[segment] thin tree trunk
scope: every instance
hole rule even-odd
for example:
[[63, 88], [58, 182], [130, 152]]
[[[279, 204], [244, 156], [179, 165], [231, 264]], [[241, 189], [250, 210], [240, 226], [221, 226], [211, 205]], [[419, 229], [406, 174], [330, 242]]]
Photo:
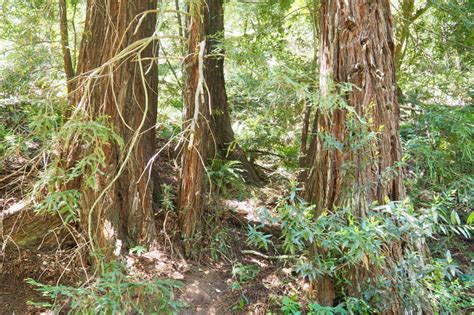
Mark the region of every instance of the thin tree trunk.
[[178, 203], [180, 223], [185, 255], [191, 257], [193, 246], [199, 242], [198, 234], [199, 234], [201, 218], [203, 214], [203, 197], [205, 193], [205, 151], [208, 146], [209, 136], [208, 128], [209, 118], [209, 108], [205, 98], [204, 63], [205, 45], [202, 20], [204, 5], [204, 1], [190, 3], [189, 8], [190, 16], [187, 25], [187, 55], [184, 62], [184, 72], [186, 79], [186, 84], [184, 96], [183, 127], [183, 136], [185, 140], [182, 149], [182, 167], [180, 179]]
[[179, 0], [175, 0], [175, 8], [177, 12], [176, 13], [177, 22], [178, 26], [178, 33], [180, 37], [184, 37], [183, 30], [182, 17], [181, 19], [180, 7]]
[[[401, 66], [407, 50], [410, 33], [410, 28], [414, 22], [430, 8], [432, 4], [432, 0], [428, 0], [425, 6], [415, 11], [415, 0], [403, 0], [400, 5], [400, 10], [397, 17], [397, 25], [396, 29], [397, 31], [395, 35], [396, 41], [394, 52], [394, 56], [395, 68], [397, 76], [401, 75]], [[402, 103], [405, 101], [405, 97], [401, 88], [397, 83], [397, 95], [400, 102]]]
[[[303, 117], [303, 125], [301, 137], [300, 154], [299, 161], [299, 165], [303, 170], [306, 166], [306, 162], [308, 151], [308, 146], [307, 146], [309, 130], [311, 111], [312, 106], [307, 104], [305, 104], [304, 112]], [[305, 175], [301, 175], [304, 179]], [[304, 170], [302, 174], [304, 174]]]
[[430, 8], [432, 4], [432, 0], [428, 0], [426, 4], [421, 8], [415, 11], [415, 0], [403, 0], [400, 5], [400, 11], [398, 15], [397, 22], [396, 43], [394, 53], [395, 67], [397, 74], [400, 71], [402, 62], [406, 52], [408, 41], [410, 34], [410, 28], [414, 22]]
[[[298, 182], [303, 182], [307, 175], [308, 161], [311, 161], [314, 153], [315, 145], [315, 138], [309, 135], [310, 130], [317, 130], [314, 124], [318, 123], [315, 117], [312, 129], [310, 127], [312, 104], [306, 104], [303, 116], [303, 124], [301, 140], [299, 164], [301, 171], [298, 177]], [[316, 74], [319, 62], [319, 51], [318, 46], [320, 30], [319, 29], [319, 12], [320, 0], [313, 0], [310, 9], [312, 19], [313, 37], [313, 69]], [[313, 91], [317, 90], [317, 86], [311, 86]], [[308, 139], [309, 141], [309, 148], [308, 145]], [[317, 116], [317, 110], [315, 114]]]
[[73, 105], [72, 103], [74, 98], [72, 93], [73, 93], [75, 89], [75, 85], [74, 81], [75, 73], [72, 60], [71, 53], [69, 46], [68, 20], [67, 15], [67, 5], [66, 0], [59, 0], [60, 31], [61, 41], [61, 46], [63, 58], [63, 65], [66, 77], [68, 97], [69, 105]]
[[204, 23], [206, 42], [205, 77], [209, 95], [207, 95], [211, 110], [210, 130], [212, 138], [207, 149], [207, 158], [212, 159], [217, 155], [225, 159], [240, 161], [246, 173], [249, 180], [257, 184], [261, 182], [260, 176], [256, 171], [254, 167], [249, 161], [243, 149], [236, 143], [234, 133], [232, 129], [228, 106], [227, 96], [226, 92], [224, 70], [224, 56], [225, 52], [222, 46], [222, 40], [224, 36], [224, 17], [223, 0], [207, 0], [204, 12]]
[[[146, 39], [153, 35], [156, 22], [156, 13], [152, 12], [143, 16], [143, 12], [156, 9], [156, 1], [148, 0], [125, 0], [119, 1], [97, 0], [88, 0], [85, 30], [81, 45], [78, 67], [78, 88], [75, 94], [75, 102], [79, 107], [75, 110], [89, 117], [107, 116], [107, 122], [124, 141], [126, 147], [122, 148], [115, 142], [104, 143], [102, 147], [106, 166], [101, 169], [102, 174], [96, 174], [97, 189], [90, 189], [83, 177], [68, 186], [81, 191], [80, 210], [80, 221], [82, 229], [89, 238], [95, 249], [99, 250], [108, 258], [121, 253], [125, 249], [138, 244], [148, 246], [153, 244], [156, 234], [152, 213], [152, 191], [145, 167], [155, 149], [155, 129], [157, 110], [157, 65], [153, 58], [156, 53], [156, 41]], [[68, 147], [69, 166], [87, 154], [87, 148], [80, 147], [80, 140]], [[126, 48], [140, 40], [144, 43], [128, 55], [113, 61]]]
[[[372, 202], [385, 203], [386, 198], [393, 200], [400, 200], [405, 196], [402, 180], [402, 170], [396, 164], [401, 161], [401, 148], [399, 134], [399, 107], [396, 95], [394, 56], [394, 44], [392, 38], [392, 20], [389, 0], [378, 1], [358, 0], [348, 2], [323, 0], [320, 7], [320, 88], [323, 98], [333, 93], [343, 93], [333, 85], [346, 82], [353, 87], [342, 96], [348, 107], [340, 106], [334, 109], [320, 108], [319, 113], [315, 118], [312, 143], [315, 144], [310, 153], [308, 175], [304, 184], [303, 196], [310, 202], [316, 205], [316, 217], [328, 210], [332, 211], [343, 205], [348, 205], [353, 209], [355, 217], [364, 217]], [[328, 276], [320, 278], [315, 284], [319, 301], [325, 305], [332, 305], [335, 297], [334, 285]], [[354, 295], [358, 284], [369, 275], [361, 270], [355, 270], [354, 275]], [[360, 124], [354, 114], [350, 114], [349, 108], [368, 123]], [[371, 132], [377, 135], [371, 140], [367, 137]]]

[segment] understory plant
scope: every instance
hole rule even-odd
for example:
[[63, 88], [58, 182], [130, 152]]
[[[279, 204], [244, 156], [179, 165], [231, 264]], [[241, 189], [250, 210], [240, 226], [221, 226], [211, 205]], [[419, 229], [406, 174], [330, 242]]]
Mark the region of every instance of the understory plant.
[[239, 291], [240, 293], [239, 301], [233, 306], [233, 310], [243, 310], [248, 302], [248, 300], [244, 293], [243, 286], [247, 283], [255, 279], [260, 272], [260, 270], [258, 266], [252, 264], [246, 265], [241, 263], [237, 263], [232, 266], [232, 275], [233, 281], [231, 284], [231, 290], [235, 291]]
[[180, 287], [180, 283], [170, 279], [145, 279], [139, 276], [128, 274], [124, 266], [119, 261], [105, 265], [102, 276], [82, 287], [74, 287], [62, 285], [55, 286], [43, 284], [31, 279], [26, 279], [27, 283], [33, 286], [44, 296], [52, 300], [52, 303], [40, 303], [30, 302], [30, 304], [50, 309], [55, 313], [78, 314], [152, 314], [175, 314], [181, 305], [179, 301], [174, 301], [173, 289]]
[[[415, 209], [408, 200], [401, 202], [392, 202], [386, 205], [372, 206], [366, 217], [356, 218], [349, 207], [340, 208], [331, 213], [327, 212], [314, 219], [314, 208], [298, 196], [298, 188], [293, 188], [288, 196], [281, 198], [277, 206], [279, 223], [282, 228], [282, 248], [296, 258], [293, 268], [300, 277], [313, 281], [326, 275], [334, 280], [336, 288], [336, 298], [349, 314], [377, 314], [387, 306], [387, 287], [391, 290], [389, 295], [396, 294], [397, 299], [402, 301], [404, 311], [417, 313], [423, 309], [431, 309], [437, 312], [450, 312], [465, 311], [467, 306], [464, 300], [473, 298], [468, 288], [472, 286], [472, 276], [463, 273], [448, 252], [443, 259], [426, 258], [425, 245], [427, 239], [432, 238], [436, 229], [436, 208], [422, 209]], [[384, 272], [375, 277], [369, 278], [360, 283], [360, 293], [355, 295], [349, 289], [352, 285], [352, 273], [355, 268], [374, 270], [383, 268]], [[393, 260], [387, 252], [395, 249], [400, 243], [404, 244], [399, 261]], [[454, 287], [461, 289], [456, 293], [461, 298], [456, 301], [445, 299]], [[313, 245], [323, 250], [324, 256], [313, 252]], [[257, 245], [255, 232], [249, 242]], [[266, 218], [274, 223], [275, 218]]]
[[243, 170], [240, 161], [231, 161], [218, 159], [214, 159], [211, 164], [207, 171], [211, 185], [211, 188], [216, 192], [226, 197], [232, 192], [236, 192], [240, 194], [244, 188], [244, 180], [242, 174]]
[[444, 234], [456, 233], [469, 238], [470, 223], [474, 220], [472, 213], [474, 205], [474, 144], [472, 140], [474, 136], [474, 106], [445, 106], [437, 104], [435, 105], [421, 105], [421, 112], [417, 113], [413, 118], [402, 126], [401, 133], [404, 142], [405, 158], [408, 168], [407, 187], [415, 205], [425, 207], [436, 206], [440, 219], [439, 233]]

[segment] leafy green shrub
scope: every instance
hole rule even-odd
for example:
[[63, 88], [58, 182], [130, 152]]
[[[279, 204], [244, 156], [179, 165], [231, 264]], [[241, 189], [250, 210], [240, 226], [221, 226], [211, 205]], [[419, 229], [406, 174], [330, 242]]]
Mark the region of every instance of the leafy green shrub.
[[[431, 305], [435, 309], [449, 309], [454, 312], [462, 310], [465, 305], [448, 302], [443, 295], [461, 279], [462, 274], [452, 259], [424, 261], [418, 248], [405, 247], [401, 260], [392, 260], [390, 252], [393, 244], [400, 242], [407, 244], [422, 244], [434, 234], [436, 223], [433, 209], [415, 211], [413, 205], [407, 202], [393, 202], [385, 206], [372, 207], [364, 218], [356, 218], [349, 208], [338, 209], [332, 213], [325, 213], [314, 220], [314, 208], [298, 197], [298, 188], [293, 188], [288, 196], [281, 199], [277, 206], [282, 232], [283, 247], [285, 251], [298, 257], [293, 269], [302, 277], [313, 280], [321, 276], [329, 276], [335, 280], [338, 298], [348, 312], [367, 314], [380, 312], [387, 302], [385, 297], [387, 287], [394, 288], [398, 298], [402, 300], [404, 309], [411, 313], [419, 311], [420, 304]], [[350, 281], [354, 268], [384, 268], [384, 273], [375, 279], [369, 279], [361, 285], [362, 297], [351, 296], [345, 288]], [[324, 255], [312, 253], [313, 246], [324, 249]], [[464, 296], [468, 295], [468, 291], [461, 291], [459, 295]]]
[[418, 114], [408, 123], [402, 126], [402, 138], [404, 142], [405, 157], [409, 171], [406, 182], [409, 193], [416, 207], [432, 208], [436, 223], [433, 227], [434, 233], [445, 236], [436, 241], [432, 247], [434, 254], [443, 253], [449, 248], [462, 246], [462, 242], [457, 241], [459, 237], [470, 239], [473, 230], [474, 214], [474, 160], [474, 106], [445, 106], [439, 105], [427, 106], [422, 106], [423, 111]]
[[[316, 303], [309, 303], [309, 309], [308, 314], [311, 315], [334, 315], [339, 314], [341, 315], [352, 314], [352, 312], [348, 312], [344, 307], [344, 304], [340, 304], [334, 307], [326, 306], [321, 306], [320, 304]], [[364, 312], [360, 312], [360, 314], [364, 314]]]
[[[348, 297], [343, 304], [341, 303], [335, 306], [323, 306], [318, 303], [309, 301], [307, 307], [307, 312], [304, 314], [313, 315], [341, 315], [370, 314], [372, 313], [369, 305], [366, 304], [363, 300], [356, 298], [352, 297]], [[281, 305], [280, 311], [281, 310], [283, 314], [299, 315], [302, 314], [302, 304], [298, 302], [298, 298], [297, 294], [292, 296], [283, 296], [280, 303]]]
[[211, 233], [211, 238], [209, 246], [210, 254], [211, 258], [216, 261], [220, 259], [218, 258], [224, 257], [230, 253], [231, 248], [229, 244], [232, 239], [231, 232], [228, 227], [217, 226], [215, 232]]
[[432, 201], [434, 194], [450, 193], [454, 196], [452, 205], [460, 210], [472, 209], [474, 205], [474, 141], [474, 106], [447, 106], [437, 105], [435, 106], [424, 106], [423, 111], [415, 117], [411, 123], [402, 126], [401, 134], [404, 141], [405, 159], [408, 163], [411, 172], [407, 184], [414, 201], [421, 204]]
[[50, 104], [45, 100], [35, 100], [31, 99], [23, 100], [15, 98], [10, 98], [2, 99], [0, 94], [0, 164], [10, 164], [11, 166], [12, 161], [29, 160], [33, 157], [50, 142], [54, 134], [62, 124], [62, 119], [61, 114], [58, 109], [59, 104]]
[[173, 299], [173, 289], [181, 286], [178, 282], [171, 280], [155, 279], [157, 280], [146, 280], [136, 276], [127, 275], [124, 267], [118, 263], [113, 263], [105, 267], [105, 271], [99, 279], [83, 287], [55, 286], [42, 284], [32, 279], [27, 279], [27, 283], [33, 286], [46, 297], [53, 299], [54, 304], [30, 302], [31, 304], [49, 308], [56, 313], [67, 312], [67, 314], [128, 314], [132, 313], [143, 314], [157, 313], [162, 314], [169, 314], [176, 313], [181, 304]]
[[232, 266], [232, 275], [235, 281], [233, 282], [232, 287], [234, 289], [240, 289], [242, 285], [252, 280], [258, 275], [260, 271], [257, 265], [245, 265], [241, 263], [238, 263]]
[[223, 196], [227, 196], [232, 191], [242, 192], [244, 187], [244, 180], [242, 176], [243, 171], [241, 167], [241, 163], [238, 161], [228, 161], [226, 160], [214, 159], [209, 169], [207, 170], [210, 181], [214, 191], [223, 195]]
[[[418, 311], [420, 307], [420, 301], [426, 306], [429, 304], [435, 314], [464, 314], [472, 310], [473, 295], [472, 290], [474, 283], [472, 278], [472, 274], [462, 274], [457, 264], [451, 257], [448, 251], [445, 259], [432, 259], [429, 263], [421, 264], [419, 255], [413, 252], [405, 254], [405, 258], [397, 268], [396, 276], [405, 281], [398, 281], [397, 289], [401, 292], [405, 309], [410, 313], [414, 313]], [[424, 298], [420, 298], [420, 291], [425, 294]]]
[[80, 191], [73, 189], [69, 190], [52, 192], [45, 196], [43, 200], [37, 205], [36, 210], [39, 213], [59, 213], [62, 217], [65, 223], [70, 223], [78, 220], [78, 211], [80, 195]]
[[[474, 227], [469, 216], [466, 220], [463, 211], [458, 211], [459, 207], [456, 200], [455, 192], [444, 192], [438, 195], [434, 195], [433, 201], [431, 205], [435, 216], [436, 225], [434, 225], [434, 230], [437, 234], [441, 234], [447, 236], [446, 240], [450, 240], [452, 237], [462, 236], [467, 239], [471, 238], [471, 232], [474, 231]], [[461, 219], [459, 212], [464, 218], [465, 219]]]
[[172, 186], [167, 184], [162, 184], [161, 187], [161, 194], [162, 192], [161, 201], [161, 205], [164, 210], [165, 211], [169, 211], [171, 212], [175, 210], [175, 206], [174, 201], [175, 197]]
[[282, 307], [281, 305], [281, 310], [285, 315], [292, 314], [301, 314], [301, 310], [300, 312], [301, 307], [300, 303], [298, 303], [296, 295], [289, 297], [284, 295], [281, 301]]
[[260, 270], [258, 266], [254, 265], [245, 265], [241, 263], [235, 263], [232, 268], [232, 276], [234, 280], [231, 284], [231, 290], [240, 291], [240, 297], [238, 303], [231, 308], [234, 310], [243, 310], [248, 302], [248, 300], [244, 293], [243, 289], [243, 285], [252, 280], [259, 274]]
[[273, 236], [270, 234], [265, 234], [257, 229], [262, 228], [261, 224], [260, 226], [256, 226], [248, 225], [247, 239], [246, 241], [247, 245], [265, 249], [266, 250], [268, 250], [269, 246], [273, 242], [269, 239]]

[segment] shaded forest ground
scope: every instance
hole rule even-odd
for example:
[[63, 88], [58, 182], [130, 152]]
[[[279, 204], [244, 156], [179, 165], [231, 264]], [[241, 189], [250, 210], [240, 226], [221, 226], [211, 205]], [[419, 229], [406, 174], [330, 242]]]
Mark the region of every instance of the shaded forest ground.
[[[260, 224], [259, 217], [259, 210], [265, 208], [272, 212], [279, 197], [286, 194], [289, 182], [294, 175], [286, 174], [288, 178], [277, 172], [268, 177], [268, 183], [262, 187], [244, 184], [238, 191], [230, 188], [225, 197], [217, 192], [212, 192], [206, 206], [208, 214], [207, 225], [203, 230], [207, 232], [201, 239], [202, 251], [198, 253], [195, 261], [184, 261], [172, 241], [176, 236], [172, 234], [175, 230], [176, 215], [175, 211], [158, 212], [156, 224], [160, 232], [158, 249], [149, 252], [130, 254], [125, 258], [126, 265], [135, 273], [147, 278], [157, 277], [175, 279], [181, 283], [182, 287], [174, 290], [174, 298], [183, 303], [179, 314], [225, 314], [240, 313], [265, 314], [270, 309], [279, 310], [279, 297], [300, 294], [309, 288], [306, 283], [298, 278], [287, 265], [288, 260], [280, 258], [282, 253], [276, 252], [279, 247], [279, 226], [264, 226], [266, 232], [271, 233], [274, 244], [264, 254], [247, 245], [247, 226]], [[61, 284], [75, 286], [86, 280], [84, 266], [76, 254], [76, 249], [65, 249], [53, 251], [45, 251], [41, 249], [25, 250], [11, 246], [0, 256], [0, 308], [3, 314], [31, 314], [41, 311], [41, 307], [28, 305], [28, 301], [49, 302], [24, 281], [30, 277], [39, 282], [52, 285]], [[163, 154], [156, 167], [162, 175], [160, 185], [166, 185], [176, 192], [178, 166], [173, 157], [173, 153], [169, 150]], [[462, 270], [469, 273], [474, 245], [473, 240], [464, 240], [459, 246], [451, 249], [453, 257], [460, 263]], [[21, 202], [21, 189], [19, 181], [1, 193], [8, 196], [3, 202], [1, 209], [8, 210]], [[269, 163], [266, 171], [268, 176], [274, 166]]]
[[[124, 260], [127, 266], [132, 266], [131, 270], [144, 278], [166, 278], [178, 280], [183, 285], [173, 293], [176, 299], [183, 302], [180, 313], [185, 314], [223, 314], [248, 311], [257, 314], [262, 314], [278, 304], [278, 297], [282, 295], [291, 295], [301, 291], [303, 283], [292, 274], [291, 268], [285, 268], [286, 263], [276, 251], [278, 244], [279, 226], [264, 226], [265, 231], [275, 235], [272, 239], [275, 245], [264, 254], [247, 245], [247, 226], [252, 225], [259, 225], [259, 210], [263, 208], [272, 209], [279, 197], [285, 194], [290, 179], [276, 172], [268, 177], [268, 182], [262, 188], [247, 184], [241, 185], [237, 191], [231, 187], [225, 192], [211, 192], [207, 199], [206, 234], [201, 237], [202, 248], [193, 261], [185, 261], [176, 245], [175, 225], [177, 214], [173, 211], [158, 210], [156, 224], [159, 231], [159, 248], [149, 252], [130, 254]], [[28, 250], [17, 248], [15, 244], [6, 242], [9, 246], [0, 255], [0, 309], [7, 313], [23, 314], [36, 313], [43, 309], [37, 305], [33, 306], [28, 302], [53, 302], [44, 297], [24, 280], [31, 278], [43, 284], [77, 286], [87, 280], [86, 274], [90, 271], [81, 260], [76, 249], [62, 248], [51, 252], [40, 247]], [[2, 199], [0, 215], [18, 210], [25, 211], [28, 207], [21, 198], [24, 180], [29, 180], [28, 174], [21, 171], [21, 160], [8, 171], [2, 174], [3, 178], [13, 174], [10, 182], [4, 183], [2, 194], [9, 197]], [[178, 167], [171, 150], [167, 150], [154, 168], [160, 172], [160, 186], [172, 187], [171, 191], [176, 191]], [[267, 168], [267, 174], [272, 168]]]

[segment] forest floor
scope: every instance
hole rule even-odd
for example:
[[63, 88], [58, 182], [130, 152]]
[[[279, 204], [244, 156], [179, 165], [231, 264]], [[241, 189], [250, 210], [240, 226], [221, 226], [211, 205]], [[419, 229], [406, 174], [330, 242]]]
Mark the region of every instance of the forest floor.
[[[208, 217], [204, 229], [206, 233], [201, 239], [201, 252], [195, 254], [195, 259], [185, 261], [179, 253], [173, 241], [176, 236], [172, 234], [175, 229], [175, 213], [160, 214], [156, 224], [159, 231], [159, 246], [155, 249], [144, 253], [127, 255], [124, 260], [134, 273], [147, 278], [153, 277], [175, 279], [183, 285], [174, 291], [174, 298], [184, 303], [179, 314], [235, 314], [241, 313], [264, 314], [273, 306], [277, 305], [278, 296], [300, 292], [301, 288], [292, 276], [290, 268], [285, 268], [284, 261], [279, 259], [274, 247], [263, 254], [246, 246], [247, 225], [259, 225], [258, 210], [264, 207], [271, 210], [288, 185], [288, 180], [277, 174], [263, 187], [245, 185], [241, 187], [237, 197], [231, 192], [227, 197], [214, 193], [208, 199]], [[43, 311], [41, 307], [29, 305], [28, 301], [47, 302], [33, 287], [24, 281], [30, 278], [41, 283], [52, 285], [78, 286], [85, 280], [88, 272], [79, 258], [77, 249], [73, 248], [50, 251], [40, 249], [26, 250], [11, 246], [0, 251], [0, 314], [35, 314]], [[178, 168], [169, 155], [163, 158], [157, 167], [161, 180], [160, 185], [165, 184], [171, 186], [176, 192]], [[9, 186], [8, 198], [2, 198], [0, 205], [0, 214], [21, 203], [22, 189]], [[278, 236], [278, 226], [265, 226], [266, 230]]]
[[[281, 296], [301, 295], [308, 288], [307, 284], [294, 275], [287, 259], [281, 259], [279, 234], [280, 230], [278, 226], [264, 226], [263, 231], [267, 234], [272, 234], [273, 246], [269, 246], [268, 251], [259, 251], [247, 245], [247, 225], [260, 225], [260, 210], [266, 208], [272, 216], [281, 197], [287, 195], [290, 180], [295, 175], [275, 171], [271, 174], [272, 164], [264, 165], [268, 173], [267, 182], [260, 187], [246, 184], [236, 190], [229, 189], [222, 193], [213, 192], [207, 199], [207, 212], [202, 230], [205, 232], [196, 246], [200, 251], [194, 253], [194, 259], [190, 260], [183, 259], [176, 241], [177, 215], [174, 210], [166, 211], [157, 207], [156, 227], [159, 232], [157, 248], [143, 253], [130, 253], [123, 258], [124, 263], [128, 266], [132, 273], [146, 279], [156, 278], [177, 280], [183, 285], [173, 291], [174, 299], [184, 302], [179, 314], [266, 314], [270, 309], [278, 312]], [[64, 248], [60, 250], [49, 251], [39, 248], [28, 250], [11, 246], [0, 251], [0, 314], [38, 314], [45, 309], [36, 306], [28, 305], [28, 301], [49, 302], [24, 280], [30, 278], [41, 283], [52, 285], [78, 286], [83, 283], [90, 271], [80, 259], [77, 248]], [[178, 166], [170, 151], [165, 153], [161, 160], [157, 162], [156, 169], [160, 176], [160, 186], [167, 185], [176, 193]], [[8, 192], [0, 190], [0, 216], [15, 207], [22, 204], [22, 187], [25, 181], [32, 181], [31, 177], [21, 180], [17, 177], [12, 177], [16, 183], [9, 186]], [[453, 256], [468, 270], [471, 260], [465, 253], [474, 253], [474, 242], [465, 240], [466, 251], [452, 249]], [[13, 169], [18, 170], [19, 164]], [[4, 173], [0, 177], [9, 175]]]
[[[269, 306], [269, 296], [276, 295], [281, 282], [281, 270], [275, 263], [259, 257], [245, 256], [238, 262], [246, 265], [250, 264], [259, 265], [259, 273], [255, 278], [245, 284], [242, 289], [236, 290], [232, 289], [232, 283], [236, 280], [232, 275], [232, 265], [228, 263], [192, 264], [181, 265], [176, 263], [157, 252], [149, 252], [140, 257], [141, 266], [146, 266], [146, 272], [148, 276], [158, 275], [162, 278], [176, 279], [182, 283], [182, 287], [175, 290], [175, 298], [184, 304], [180, 314], [231, 314], [243, 309], [250, 311], [254, 314], [264, 314]], [[48, 301], [24, 281], [25, 279], [32, 278], [39, 282], [52, 285], [58, 283], [66, 285], [73, 285], [77, 279], [81, 279], [80, 275], [70, 270], [63, 274], [65, 270], [64, 265], [57, 263], [58, 253], [50, 253], [26, 251], [21, 251], [20, 256], [18, 253], [11, 252], [4, 256], [0, 277], [0, 314], [33, 314], [43, 310], [39, 307], [28, 305], [28, 301], [41, 302]], [[241, 298], [246, 302], [238, 306]]]
[[[287, 282], [291, 274], [282, 272], [286, 268], [270, 256], [262, 257], [255, 251], [244, 253], [246, 233], [245, 226], [231, 223], [225, 227], [226, 234], [221, 243], [212, 245], [220, 246], [221, 253], [216, 253], [216, 260], [187, 262], [170, 253], [170, 249], [150, 251], [139, 255], [130, 254], [126, 257], [127, 265], [132, 265], [134, 272], [150, 277], [169, 278], [182, 282], [182, 287], [175, 290], [175, 298], [185, 303], [179, 314], [234, 314], [244, 310], [256, 314], [265, 314], [271, 303], [270, 299], [281, 294], [283, 282]], [[42, 302], [48, 301], [24, 281], [31, 278], [39, 282], [52, 285], [57, 284], [70, 285], [79, 284], [85, 278], [77, 261], [72, 260], [74, 249], [52, 252], [10, 249], [2, 254], [0, 268], [0, 314], [35, 314], [42, 309], [28, 305], [28, 301]], [[238, 266], [256, 266], [257, 272], [246, 281], [239, 281], [239, 277], [232, 273], [233, 269]], [[241, 288], [234, 288], [235, 284], [239, 284]], [[203, 251], [209, 251], [209, 247], [205, 247]], [[229, 203], [235, 204], [235, 200]]]

